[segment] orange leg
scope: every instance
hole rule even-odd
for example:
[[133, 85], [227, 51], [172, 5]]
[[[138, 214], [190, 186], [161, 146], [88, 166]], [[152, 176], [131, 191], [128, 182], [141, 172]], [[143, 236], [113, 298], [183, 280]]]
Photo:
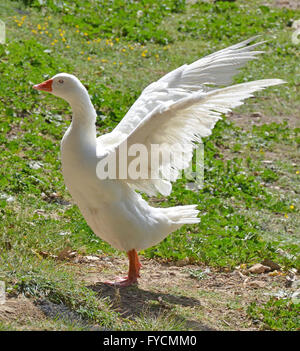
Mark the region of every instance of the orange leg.
[[105, 282], [106, 284], [114, 286], [125, 287], [133, 284], [137, 282], [137, 278], [141, 277], [140, 276], [139, 273], [141, 266], [138, 256], [137, 251], [133, 249], [127, 252], [127, 253], [129, 260], [129, 267], [128, 276], [125, 278], [120, 279], [114, 282], [112, 281]]

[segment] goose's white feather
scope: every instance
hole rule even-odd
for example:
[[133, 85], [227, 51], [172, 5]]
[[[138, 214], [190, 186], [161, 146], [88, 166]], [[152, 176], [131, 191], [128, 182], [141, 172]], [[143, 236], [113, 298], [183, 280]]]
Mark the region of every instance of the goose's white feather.
[[[145, 117], [130, 134], [113, 152], [118, 153], [118, 149], [126, 142], [128, 150], [133, 144], [142, 144], [146, 146], [148, 154], [151, 156], [151, 145], [158, 144], [162, 153], [170, 153], [171, 157], [166, 160], [171, 161], [167, 163], [161, 163], [159, 168], [155, 169], [149, 169], [149, 173], [152, 172], [152, 179], [138, 180], [133, 180], [129, 178], [125, 180], [135, 188], [151, 195], [158, 193], [165, 195], [169, 195], [171, 191], [172, 187], [169, 179], [176, 180], [180, 170], [184, 169], [188, 167], [193, 155], [193, 151], [196, 142], [201, 142], [201, 138], [209, 136], [216, 122], [221, 118], [221, 114], [228, 113], [232, 109], [242, 104], [244, 99], [251, 97], [253, 92], [261, 90], [267, 87], [285, 83], [279, 79], [266, 79], [231, 86], [206, 92], [192, 92], [187, 96], [171, 104], [167, 103], [162, 103]], [[128, 164], [132, 162], [132, 158], [128, 157]], [[183, 153], [185, 157], [175, 157]]]
[[116, 135], [122, 137], [122, 133], [126, 135], [130, 134], [145, 116], [151, 112], [158, 106], [162, 104], [175, 102], [190, 95], [193, 91], [209, 91], [211, 85], [226, 85], [231, 83], [233, 77], [238, 71], [243, 66], [250, 60], [255, 59], [258, 54], [263, 53], [263, 51], [253, 51], [257, 46], [263, 44], [261, 42], [250, 45], [247, 45], [254, 41], [258, 37], [253, 37], [242, 42], [216, 52], [198, 60], [191, 64], [186, 64], [168, 73], [157, 81], [152, 83], [144, 89], [141, 95], [109, 136], [100, 136], [98, 139], [101, 144], [114, 139]]

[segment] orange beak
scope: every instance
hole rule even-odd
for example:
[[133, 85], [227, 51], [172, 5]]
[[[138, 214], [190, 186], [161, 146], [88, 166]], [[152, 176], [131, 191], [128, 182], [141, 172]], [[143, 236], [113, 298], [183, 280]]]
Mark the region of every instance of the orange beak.
[[51, 79], [48, 80], [43, 82], [39, 84], [33, 86], [34, 89], [43, 91], [52, 92], [52, 86], [53, 80]]

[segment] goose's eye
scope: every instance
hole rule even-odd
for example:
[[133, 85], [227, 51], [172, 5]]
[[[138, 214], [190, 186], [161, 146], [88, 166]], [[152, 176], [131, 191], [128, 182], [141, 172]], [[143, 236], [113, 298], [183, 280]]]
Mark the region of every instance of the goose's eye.
[[61, 85], [62, 83], [63, 85], [64, 81], [63, 79], [59, 79], [58, 81]]

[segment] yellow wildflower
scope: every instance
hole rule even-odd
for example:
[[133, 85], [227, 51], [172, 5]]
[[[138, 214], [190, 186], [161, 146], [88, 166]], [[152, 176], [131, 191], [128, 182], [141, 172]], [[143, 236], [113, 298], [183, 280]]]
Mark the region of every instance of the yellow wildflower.
[[146, 57], [147, 55], [148, 50], [147, 49], [143, 51], [141, 55], [142, 57]]
[[294, 210], [292, 209], [294, 209], [294, 205], [290, 205], [290, 209]]

